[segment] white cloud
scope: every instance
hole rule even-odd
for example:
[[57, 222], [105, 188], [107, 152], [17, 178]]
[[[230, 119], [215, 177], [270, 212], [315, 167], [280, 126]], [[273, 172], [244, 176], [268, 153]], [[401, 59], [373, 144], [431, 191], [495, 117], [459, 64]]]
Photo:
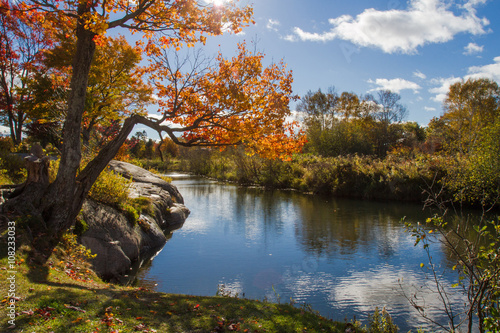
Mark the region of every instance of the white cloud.
[[488, 0], [468, 0], [470, 1], [466, 1], [466, 2], [462, 7], [467, 10], [471, 11], [475, 11], [475, 7], [479, 5], [485, 4]]
[[389, 80], [387, 79], [376, 79], [375, 81], [371, 80], [367, 82], [378, 85], [376, 88], [369, 90], [372, 91], [385, 90], [389, 90], [396, 93], [400, 93], [401, 90], [413, 90], [414, 93], [418, 93], [418, 92], [421, 87], [417, 84], [413, 82], [399, 78]]
[[469, 68], [467, 73], [470, 73], [462, 78], [458, 77], [454, 77], [433, 79], [429, 82], [436, 87], [430, 89], [429, 92], [436, 95], [431, 99], [437, 102], [443, 102], [445, 99], [449, 90], [450, 85], [463, 80], [485, 78], [495, 81], [500, 84], [500, 56], [493, 58], [494, 63], [482, 66], [474, 66]]
[[206, 3], [211, 4], [214, 6], [219, 7], [223, 6], [228, 2], [230, 2], [227, 0], [205, 0]]
[[487, 78], [500, 83], [500, 56], [493, 58], [494, 62], [495, 63], [482, 66], [473, 66], [468, 69], [469, 75], [466, 76], [465, 79], [466, 80], [470, 78], [474, 79], [483, 78]]
[[462, 53], [466, 55], [470, 55], [477, 54], [483, 52], [484, 46], [480, 46], [475, 43], [469, 43], [464, 49], [464, 53]]
[[280, 26], [280, 22], [276, 20], [270, 19], [269, 19], [266, 26], [267, 29], [275, 31], [278, 31], [277, 27]]
[[413, 73], [414, 76], [419, 78], [422, 79], [426, 79], [427, 76], [418, 70]]
[[[359, 46], [379, 48], [386, 53], [415, 53], [418, 47], [431, 43], [442, 43], [452, 40], [457, 33], [469, 33], [475, 35], [486, 33], [485, 28], [489, 21], [476, 15], [475, 7], [485, 1], [477, 0], [470, 1], [465, 5], [459, 7], [461, 14], [457, 16], [443, 0], [411, 0], [407, 10], [390, 10], [382, 11], [371, 8], [366, 10], [354, 18], [348, 15], [330, 19], [329, 23], [333, 26], [330, 31], [319, 33], [307, 32], [298, 27], [294, 28], [295, 39], [299, 39], [303, 41], [320, 41], [325, 42], [337, 39], [347, 40]], [[287, 36], [289, 40], [293, 40], [292, 36]]]
[[431, 99], [435, 101], [442, 103], [446, 98], [448, 92], [451, 85], [462, 80], [462, 78], [452, 77], [448, 77], [450, 78], [444, 78], [432, 79], [430, 83], [438, 86], [433, 88], [432, 87], [429, 91], [429, 92], [436, 95]]
[[436, 108], [432, 107], [426, 107], [428, 106], [424, 107], [424, 110], [427, 111], [432, 112], [436, 111]]
[[[427, 326], [425, 320], [409, 303], [407, 297], [415, 296], [414, 300], [425, 307], [427, 316], [439, 322], [446, 318], [441, 299], [437, 296], [431, 279], [426, 279], [422, 276], [403, 267], [399, 268], [387, 265], [379, 265], [370, 270], [349, 272], [352, 275], [339, 279], [333, 284], [331, 293], [327, 300], [333, 304], [348, 304], [356, 307], [357, 312], [371, 312], [378, 301], [378, 306], [385, 306], [389, 312], [398, 310], [406, 313], [406, 320], [416, 326]], [[457, 307], [465, 301], [466, 296], [452, 289], [449, 285], [445, 284], [444, 291], [450, 303]]]

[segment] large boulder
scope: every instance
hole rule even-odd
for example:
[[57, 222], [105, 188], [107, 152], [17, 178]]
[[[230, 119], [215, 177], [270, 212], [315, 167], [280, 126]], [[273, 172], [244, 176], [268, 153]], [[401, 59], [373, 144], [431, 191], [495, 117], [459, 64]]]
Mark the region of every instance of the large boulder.
[[184, 204], [183, 197], [175, 186], [167, 182], [153, 173], [135, 165], [128, 163], [114, 160], [109, 163], [109, 168], [114, 171], [120, 174], [127, 179], [131, 179], [135, 182], [140, 183], [145, 183], [150, 184], [163, 189], [168, 192], [177, 203]]
[[84, 204], [82, 211], [82, 217], [89, 228], [81, 235], [80, 242], [98, 256], [92, 260], [93, 268], [101, 277], [107, 280], [122, 282], [126, 281], [132, 267], [139, 268], [143, 262], [154, 256], [164, 245], [169, 235], [172, 231], [181, 227], [191, 211], [183, 205], [183, 199], [176, 187], [170, 184], [154, 174], [125, 162], [114, 161], [110, 163], [112, 169], [128, 178], [133, 180], [130, 191], [130, 198], [145, 197], [150, 199], [154, 213], [147, 215], [142, 214], [136, 222], [130, 222], [122, 212], [114, 208], [88, 199]]

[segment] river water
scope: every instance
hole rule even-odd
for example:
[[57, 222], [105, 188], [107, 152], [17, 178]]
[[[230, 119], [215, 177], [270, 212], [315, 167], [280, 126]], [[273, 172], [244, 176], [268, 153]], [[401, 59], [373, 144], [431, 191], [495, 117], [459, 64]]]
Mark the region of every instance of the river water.
[[[357, 319], [366, 324], [368, 315], [373, 314], [375, 307], [386, 308], [403, 332], [428, 325], [410, 305], [406, 297], [416, 296], [419, 302], [425, 302], [427, 315], [444, 323], [441, 301], [427, 287], [431, 286], [425, 277], [427, 270], [419, 265], [430, 261], [421, 246], [415, 247], [411, 235], [405, 231], [401, 218], [411, 222], [425, 221], [432, 213], [423, 211], [421, 205], [393, 202], [378, 202], [336, 199], [287, 191], [267, 191], [256, 188], [244, 188], [196, 177], [173, 174], [174, 182], [183, 196], [191, 214], [181, 229], [175, 231], [160, 253], [138, 273], [138, 284], [161, 292], [213, 296], [219, 291], [241, 297], [287, 303], [293, 300], [298, 307], [306, 303], [326, 317], [339, 321]], [[430, 247], [436, 271], [451, 270], [452, 264], [438, 243]], [[443, 275], [446, 286], [456, 282], [456, 276]], [[450, 288], [448, 296], [458, 298]]]

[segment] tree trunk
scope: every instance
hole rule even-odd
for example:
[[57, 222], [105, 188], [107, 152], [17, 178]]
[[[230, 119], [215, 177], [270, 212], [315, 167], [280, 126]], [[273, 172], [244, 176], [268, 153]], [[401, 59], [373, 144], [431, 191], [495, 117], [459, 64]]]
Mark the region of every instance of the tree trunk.
[[25, 116], [24, 112], [18, 110], [17, 115], [18, 115], [16, 131], [15, 135], [16, 137], [16, 144], [18, 144], [22, 142], [22, 131], [25, 118]]
[[[73, 61], [73, 70], [70, 87], [70, 93], [68, 101], [68, 110], [63, 129], [63, 144], [60, 163], [56, 179], [48, 189], [50, 203], [47, 207], [43, 207], [50, 233], [50, 238], [54, 239], [56, 245], [59, 238], [71, 225], [79, 212], [83, 203], [84, 197], [77, 197], [78, 186], [76, 177], [81, 161], [81, 126], [85, 103], [89, 72], [95, 49], [94, 33], [84, 29], [80, 21], [76, 28], [77, 41], [76, 52]], [[81, 16], [86, 11], [84, 7], [86, 3], [82, 3], [78, 11]]]
[[[125, 121], [119, 134], [103, 148], [95, 158], [87, 164], [74, 181], [74, 193], [66, 193], [67, 197], [61, 197], [63, 192], [56, 182], [49, 185], [47, 177], [35, 175], [37, 171], [31, 176], [32, 172], [28, 172], [28, 178], [33, 180], [24, 184], [21, 194], [10, 199], [3, 205], [3, 211], [13, 211], [18, 215], [31, 215], [30, 228], [34, 238], [32, 243], [34, 250], [33, 254], [36, 259], [42, 262], [46, 261], [61, 238], [62, 234], [70, 228], [79, 212], [88, 193], [99, 175], [113, 158], [132, 131], [135, 125], [143, 119], [139, 116], [132, 116]], [[38, 167], [27, 167], [33, 170], [45, 170]], [[41, 159], [31, 156], [34, 163]]]
[[30, 156], [25, 157], [25, 164], [27, 171], [27, 177], [26, 184], [33, 183], [31, 182], [40, 183], [46, 186], [49, 184], [49, 157], [44, 155], [42, 147], [38, 144], [36, 144], [32, 147]]
[[[30, 225], [34, 237], [32, 246], [40, 253], [42, 262], [48, 258], [64, 232], [70, 228], [80, 210], [88, 190], [82, 192], [81, 188], [88, 188], [77, 181], [76, 177], [81, 161], [81, 145], [80, 140], [82, 116], [83, 116], [89, 72], [95, 49], [94, 33], [84, 29], [82, 22], [78, 22], [76, 30], [77, 42], [76, 51], [73, 61], [73, 70], [70, 87], [70, 93], [68, 101], [68, 110], [63, 129], [63, 143], [59, 168], [56, 179], [51, 185], [41, 182], [26, 183], [22, 192], [17, 196], [8, 200], [3, 207], [4, 211], [13, 211], [18, 214], [33, 216]], [[81, 15], [88, 10], [85, 2], [80, 5], [77, 13]]]

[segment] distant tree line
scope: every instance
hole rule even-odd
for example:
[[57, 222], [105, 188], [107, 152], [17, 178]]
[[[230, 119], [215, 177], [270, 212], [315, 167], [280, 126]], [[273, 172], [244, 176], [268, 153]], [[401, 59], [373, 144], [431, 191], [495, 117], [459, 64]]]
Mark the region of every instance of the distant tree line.
[[327, 157], [355, 154], [385, 156], [389, 150], [397, 146], [415, 147], [423, 141], [425, 136], [424, 129], [415, 122], [404, 122], [408, 112], [406, 107], [400, 103], [401, 96], [388, 90], [379, 91], [376, 96], [369, 94], [363, 96], [348, 92], [344, 92], [339, 95], [333, 87], [325, 93], [320, 90], [314, 92], [310, 91], [303, 97], [298, 105], [297, 110], [305, 114], [304, 122], [308, 140], [305, 151]]
[[415, 122], [405, 122], [408, 111], [406, 107], [400, 103], [400, 95], [387, 90], [379, 92], [375, 95], [359, 95], [345, 91], [339, 95], [332, 86], [326, 93], [319, 90], [315, 92], [309, 91], [301, 100], [296, 109], [305, 115], [304, 123], [308, 141], [305, 147], [306, 152], [328, 157], [352, 154], [386, 156], [389, 151], [400, 148], [417, 149], [426, 153], [443, 152], [465, 156], [471, 156], [483, 150], [486, 142], [491, 142], [499, 119], [499, 87], [497, 83], [488, 79], [470, 79], [452, 85], [443, 106], [443, 115], [434, 118], [424, 127]]

